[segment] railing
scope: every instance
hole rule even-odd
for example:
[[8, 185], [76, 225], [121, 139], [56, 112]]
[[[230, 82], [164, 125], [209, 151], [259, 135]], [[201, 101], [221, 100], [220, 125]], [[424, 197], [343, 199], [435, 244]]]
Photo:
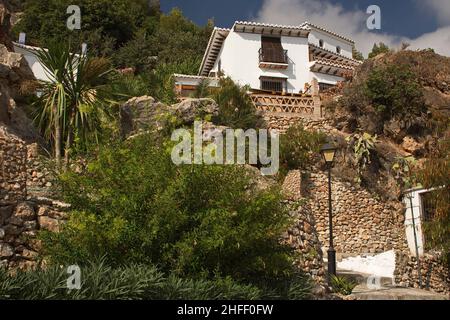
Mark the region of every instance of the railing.
[[276, 63], [284, 64], [288, 64], [288, 54], [287, 56], [288, 51], [286, 50], [281, 49], [265, 48], [260, 48], [259, 51], [259, 62]]
[[321, 117], [321, 106], [320, 101], [312, 97], [288, 96], [279, 95], [259, 94], [252, 94], [251, 97], [253, 103], [255, 107], [258, 111], [278, 113], [288, 113], [306, 116], [315, 118], [316, 117]]

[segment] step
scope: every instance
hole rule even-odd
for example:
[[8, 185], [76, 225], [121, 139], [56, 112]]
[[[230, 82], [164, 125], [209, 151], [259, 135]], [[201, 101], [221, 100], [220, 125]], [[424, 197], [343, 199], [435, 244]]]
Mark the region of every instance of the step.
[[390, 287], [384, 287], [380, 289], [369, 289], [363, 285], [358, 285], [353, 291], [351, 297], [357, 300], [449, 300], [449, 297], [425, 290], [392, 286]]

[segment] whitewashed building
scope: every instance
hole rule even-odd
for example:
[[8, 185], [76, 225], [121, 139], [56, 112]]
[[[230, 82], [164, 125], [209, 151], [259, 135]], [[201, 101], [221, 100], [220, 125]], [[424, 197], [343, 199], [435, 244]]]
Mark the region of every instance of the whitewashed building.
[[215, 28], [212, 34], [201, 65], [198, 76], [174, 75], [178, 93], [187, 93], [195, 87], [203, 79], [216, 79], [221, 76], [227, 76], [242, 85], [247, 85], [255, 92], [267, 92], [286, 95], [300, 95], [311, 94], [311, 84], [317, 82], [321, 91], [335, 85], [340, 81], [345, 80], [346, 75], [351, 74], [356, 66], [361, 63], [352, 58], [354, 42], [346, 37], [307, 22], [297, 26], [291, 26], [237, 21], [231, 29]]

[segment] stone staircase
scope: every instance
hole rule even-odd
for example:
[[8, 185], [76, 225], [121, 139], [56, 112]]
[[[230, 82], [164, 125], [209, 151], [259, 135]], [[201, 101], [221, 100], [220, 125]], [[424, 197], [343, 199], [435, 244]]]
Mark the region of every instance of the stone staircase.
[[349, 300], [449, 300], [449, 297], [426, 290], [421, 289], [400, 287], [393, 284], [392, 278], [387, 278], [383, 277], [376, 279], [372, 278], [371, 275], [345, 270], [338, 270], [338, 275], [354, 281], [359, 284], [354, 289], [351, 295], [345, 298]]

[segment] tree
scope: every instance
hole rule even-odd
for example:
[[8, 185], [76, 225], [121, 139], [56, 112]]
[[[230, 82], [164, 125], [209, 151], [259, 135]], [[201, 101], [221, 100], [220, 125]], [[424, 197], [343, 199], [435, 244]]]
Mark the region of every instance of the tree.
[[150, 40], [153, 44], [155, 49], [158, 54], [158, 61], [161, 63], [181, 63], [186, 60], [197, 60], [198, 64], [195, 69], [195, 73], [197, 72], [206, 47], [213, 28], [213, 22], [211, 19], [205, 27], [200, 27], [185, 17], [180, 10], [175, 8], [168, 15], [161, 15], [158, 28]]
[[63, 43], [49, 45], [48, 50], [39, 50], [35, 52], [40, 62], [44, 67], [49, 78], [47, 81], [39, 81], [40, 99], [35, 103], [37, 115], [36, 119], [42, 131], [53, 143], [55, 157], [58, 165], [61, 165], [61, 153], [64, 146], [65, 164], [68, 164], [70, 151], [75, 138], [84, 143], [92, 138], [97, 141], [101, 117], [108, 114], [106, 108], [110, 103], [105, 87], [107, 76], [111, 70], [109, 60], [102, 58], [92, 58], [88, 56], [81, 56], [71, 53], [70, 45]]
[[259, 114], [254, 106], [248, 93], [248, 87], [242, 87], [237, 84], [230, 78], [225, 78], [220, 81], [219, 88], [212, 96], [219, 106], [219, 113], [215, 121], [216, 123], [238, 129], [258, 129], [264, 127], [264, 120], [260, 114]]
[[365, 59], [362, 53], [359, 51], [354, 47], [353, 47], [352, 51], [353, 59], [361, 61], [364, 61]]
[[[78, 46], [85, 41], [94, 55], [100, 56], [104, 54], [110, 55], [117, 49], [130, 40], [138, 29], [148, 27], [149, 19], [151, 12], [148, 6], [147, 0], [79, 0], [74, 3], [70, 0], [26, 0], [23, 15], [14, 29], [15, 33], [26, 32], [29, 43], [37, 46], [44, 47], [49, 43], [57, 41], [65, 41], [70, 38], [73, 44]], [[80, 6], [82, 23], [81, 30], [69, 30], [66, 25], [66, 21], [69, 16], [66, 12], [68, 6], [73, 4]]]
[[380, 54], [386, 53], [390, 52], [390, 50], [388, 46], [381, 42], [377, 45], [376, 42], [374, 45], [371, 53], [369, 53], [369, 59], [373, 58], [379, 55]]

